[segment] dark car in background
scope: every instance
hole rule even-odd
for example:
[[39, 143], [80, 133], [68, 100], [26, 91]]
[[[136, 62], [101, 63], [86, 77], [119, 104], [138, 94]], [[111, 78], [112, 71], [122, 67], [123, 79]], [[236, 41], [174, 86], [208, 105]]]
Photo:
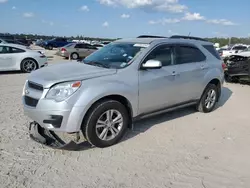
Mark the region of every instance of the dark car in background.
[[16, 39], [16, 41], [17, 41], [24, 44], [24, 45], [29, 46], [32, 44], [32, 41], [24, 38], [19, 38], [21, 39]]
[[5, 39], [6, 42], [9, 43], [21, 45], [26, 46], [30, 46], [30, 44], [24, 43], [16, 39], [12, 40], [13, 39]]
[[7, 43], [9, 43], [21, 45], [26, 46], [30, 46], [30, 43], [27, 39], [23, 38], [18, 38], [18, 39], [11, 35], [0, 35], [0, 39], [1, 39]]
[[62, 47], [70, 43], [66, 38], [62, 38], [58, 37], [59, 38], [55, 38], [50, 40], [45, 41], [40, 45], [46, 49], [52, 50], [53, 48], [57, 48]]
[[225, 63], [227, 67], [225, 70], [225, 79], [227, 82], [240, 83], [250, 83], [250, 56], [234, 55], [233, 55], [229, 57]]

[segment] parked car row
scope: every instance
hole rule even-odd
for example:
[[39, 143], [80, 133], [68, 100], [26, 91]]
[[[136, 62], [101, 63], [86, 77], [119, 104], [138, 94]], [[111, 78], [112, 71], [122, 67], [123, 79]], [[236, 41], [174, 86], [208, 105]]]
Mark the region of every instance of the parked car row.
[[32, 42], [31, 40], [23, 39], [25, 38], [19, 39], [17, 39], [10, 35], [0, 35], [0, 43], [8, 43], [21, 45], [25, 46], [29, 46], [33, 43]]

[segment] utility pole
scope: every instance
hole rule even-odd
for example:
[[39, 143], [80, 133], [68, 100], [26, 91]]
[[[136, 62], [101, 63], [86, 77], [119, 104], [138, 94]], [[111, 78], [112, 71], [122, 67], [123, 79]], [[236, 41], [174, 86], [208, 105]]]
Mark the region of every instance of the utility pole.
[[230, 47], [231, 43], [231, 37], [229, 37], [229, 41], [228, 44]]

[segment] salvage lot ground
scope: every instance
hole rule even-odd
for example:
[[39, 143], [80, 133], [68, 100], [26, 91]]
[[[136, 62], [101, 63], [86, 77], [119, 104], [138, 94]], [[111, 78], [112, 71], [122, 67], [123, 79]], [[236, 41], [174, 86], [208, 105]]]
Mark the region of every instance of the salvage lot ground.
[[[31, 141], [27, 133], [29, 119], [23, 116], [21, 101], [22, 86], [28, 74], [14, 73], [1, 73], [0, 80], [0, 187], [20, 188], [25, 187], [58, 187], [62, 188], [67, 187], [123, 187], [143, 187], [158, 188], [169, 187], [174, 188], [178, 187], [191, 188], [231, 188], [250, 187], [250, 152], [249, 148], [250, 138], [250, 118], [249, 114], [250, 94], [250, 87], [233, 84], [225, 84], [222, 93], [222, 97], [217, 109], [209, 114], [201, 114], [189, 108], [165, 114], [136, 123], [134, 130], [129, 132], [122, 142], [110, 148], [102, 149], [85, 147], [81, 152], [54, 150]], [[55, 57], [48, 62], [54, 64], [61, 61], [59, 57]]]

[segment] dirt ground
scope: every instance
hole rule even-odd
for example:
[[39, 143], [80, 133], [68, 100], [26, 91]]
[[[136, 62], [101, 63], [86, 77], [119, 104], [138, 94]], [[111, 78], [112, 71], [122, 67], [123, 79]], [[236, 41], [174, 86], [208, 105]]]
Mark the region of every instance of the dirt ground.
[[[0, 73], [0, 188], [18, 188], [27, 187], [31, 188], [50, 187], [62, 188], [71, 187], [126, 188], [130, 187], [137, 188], [238, 188], [250, 188], [250, 151], [249, 147], [250, 139], [250, 118], [249, 114], [250, 94], [250, 86], [246, 86], [234, 84], [225, 84], [222, 93], [222, 97], [215, 111], [209, 114], [199, 113], [189, 108], [147, 119], [136, 123], [133, 131], [129, 131], [123, 141], [116, 145], [105, 149], [91, 148], [87, 146], [78, 152], [55, 150], [48, 148], [30, 140], [27, 131], [29, 119], [23, 115], [21, 100], [22, 88], [28, 74], [14, 73]], [[50, 60], [51, 65], [54, 60]]]

